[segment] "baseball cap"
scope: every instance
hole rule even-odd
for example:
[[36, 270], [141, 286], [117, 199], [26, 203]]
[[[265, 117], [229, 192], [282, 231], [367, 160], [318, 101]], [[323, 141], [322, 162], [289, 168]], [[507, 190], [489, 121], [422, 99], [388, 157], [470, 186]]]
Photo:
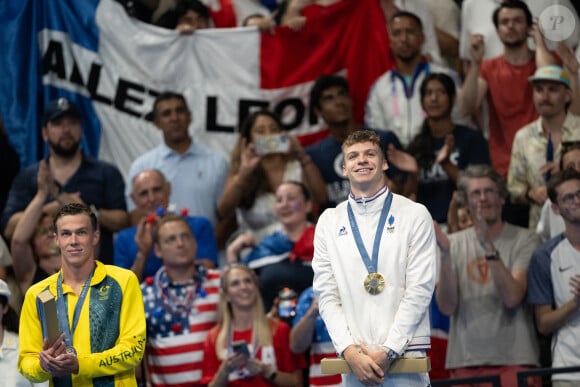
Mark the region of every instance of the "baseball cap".
[[4, 296], [8, 299], [10, 298], [11, 294], [10, 290], [6, 282], [0, 279], [0, 296]]
[[570, 75], [568, 71], [559, 66], [555, 65], [547, 65], [549, 66], [544, 66], [537, 69], [533, 76], [532, 76], [527, 79], [531, 82], [536, 81], [553, 81], [558, 82], [564, 84], [568, 88], [570, 88]]
[[49, 102], [45, 108], [44, 112], [43, 121], [44, 126], [49, 122], [53, 121], [65, 115], [74, 116], [72, 117], [80, 118], [80, 113], [77, 107], [72, 102], [65, 98], [59, 98]]

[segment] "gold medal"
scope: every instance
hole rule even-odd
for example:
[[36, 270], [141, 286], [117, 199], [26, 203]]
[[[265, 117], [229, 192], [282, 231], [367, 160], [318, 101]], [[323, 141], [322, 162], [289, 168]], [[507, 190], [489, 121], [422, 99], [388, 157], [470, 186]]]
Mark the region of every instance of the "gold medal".
[[364, 286], [366, 291], [372, 295], [375, 295], [381, 293], [385, 287], [385, 279], [380, 273], [376, 272], [368, 274], [364, 281]]

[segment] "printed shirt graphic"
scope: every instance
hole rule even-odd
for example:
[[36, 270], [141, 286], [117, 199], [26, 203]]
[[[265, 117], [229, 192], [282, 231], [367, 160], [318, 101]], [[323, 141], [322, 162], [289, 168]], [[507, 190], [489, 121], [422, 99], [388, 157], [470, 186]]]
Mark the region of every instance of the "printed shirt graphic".
[[[450, 235], [450, 252], [453, 268], [458, 280], [458, 306], [450, 322], [448, 348], [446, 359], [446, 368], [487, 365], [538, 365], [538, 351], [532, 316], [528, 308], [523, 305], [508, 309], [504, 305], [501, 297], [494, 283], [489, 265], [484, 256], [484, 252], [479, 243], [473, 227]], [[538, 237], [529, 230], [505, 223], [502, 231], [493, 243], [508, 271], [527, 270], [533, 252], [539, 243]], [[488, 332], [495, 332], [491, 337]]]

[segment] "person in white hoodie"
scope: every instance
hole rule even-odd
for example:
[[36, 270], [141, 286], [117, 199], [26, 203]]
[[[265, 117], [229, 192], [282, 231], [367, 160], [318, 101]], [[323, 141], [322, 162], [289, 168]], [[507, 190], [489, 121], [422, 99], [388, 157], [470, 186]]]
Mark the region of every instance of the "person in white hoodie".
[[316, 226], [313, 263], [314, 275], [313, 288], [319, 303], [319, 310], [338, 354], [344, 358], [352, 370], [351, 374], [343, 375], [343, 384], [347, 386], [364, 385], [399, 386], [426, 386], [430, 383], [427, 373], [405, 374], [388, 374], [390, 365], [398, 357], [422, 357], [430, 346], [429, 307], [436, 281], [436, 243], [432, 218], [424, 206], [389, 191], [384, 173], [388, 168], [378, 135], [370, 130], [353, 132], [342, 144], [343, 173], [350, 181], [351, 191], [348, 200], [322, 214]]

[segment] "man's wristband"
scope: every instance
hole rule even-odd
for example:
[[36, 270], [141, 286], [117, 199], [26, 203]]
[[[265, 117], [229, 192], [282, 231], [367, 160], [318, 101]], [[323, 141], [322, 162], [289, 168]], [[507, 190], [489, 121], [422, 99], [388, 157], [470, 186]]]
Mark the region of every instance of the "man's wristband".
[[494, 252], [485, 254], [485, 257], [487, 261], [496, 261], [500, 260], [499, 250], [498, 252], [497, 248]]

